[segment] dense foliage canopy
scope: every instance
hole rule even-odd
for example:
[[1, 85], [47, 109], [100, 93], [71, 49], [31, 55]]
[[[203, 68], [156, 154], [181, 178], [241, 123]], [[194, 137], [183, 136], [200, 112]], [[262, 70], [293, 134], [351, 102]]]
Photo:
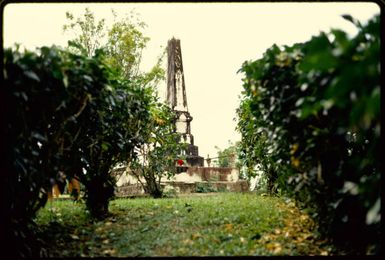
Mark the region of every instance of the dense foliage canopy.
[[[115, 182], [108, 171], [118, 162], [135, 156], [134, 149], [144, 142], [142, 131], [150, 116], [149, 109], [152, 91], [141, 87], [127, 80], [105, 63], [102, 51], [89, 58], [68, 52], [56, 47], [43, 47], [34, 52], [5, 49], [4, 83], [6, 99], [13, 114], [6, 123], [7, 148], [8, 160], [13, 162], [5, 176], [4, 184], [7, 189], [3, 189], [6, 212], [6, 219], [11, 222], [8, 227], [10, 231], [17, 230], [21, 225], [29, 222], [39, 208], [45, 204], [53, 182], [58, 179], [61, 171], [69, 177], [77, 176], [86, 188], [86, 203], [91, 214], [96, 217], [102, 217], [108, 210], [108, 201], [113, 195]], [[19, 237], [25, 237], [22, 233]]]
[[244, 63], [240, 71], [244, 73], [244, 89], [241, 103], [237, 111], [238, 117], [238, 129], [242, 135], [241, 150], [240, 157], [251, 175], [255, 174], [253, 170], [257, 164], [262, 168], [268, 180], [270, 191], [276, 191], [293, 196], [312, 212], [314, 217], [320, 222], [321, 231], [333, 237], [336, 243], [361, 253], [369, 250], [378, 250], [380, 211], [380, 38], [380, 19], [377, 15], [364, 26], [347, 14], [344, 18], [352, 22], [360, 31], [352, 39], [343, 31], [334, 29], [329, 33], [321, 33], [304, 43], [281, 47], [274, 45], [266, 51], [261, 59]]

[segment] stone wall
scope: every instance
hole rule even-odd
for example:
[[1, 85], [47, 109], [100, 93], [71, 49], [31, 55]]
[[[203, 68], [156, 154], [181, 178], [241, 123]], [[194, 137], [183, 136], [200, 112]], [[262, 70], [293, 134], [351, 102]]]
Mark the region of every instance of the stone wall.
[[222, 181], [235, 182], [239, 180], [239, 173], [238, 169], [234, 168], [216, 167], [189, 167], [187, 170], [187, 175], [192, 176], [198, 176], [200, 177], [202, 181]]
[[[161, 180], [161, 185], [168, 188], [172, 187], [178, 193], [195, 193], [197, 185], [202, 184], [211, 186], [213, 189], [221, 191], [240, 192], [245, 192], [249, 190], [249, 185], [247, 181], [243, 180], [239, 180], [239, 173], [238, 169], [234, 168], [208, 167], [183, 167], [184, 172], [177, 173], [172, 178], [168, 179], [166, 177]], [[120, 197], [141, 196], [145, 194], [143, 189], [135, 177], [131, 175], [129, 169], [125, 168], [116, 169], [116, 174], [119, 178], [117, 184], [116, 195]]]
[[[239, 173], [238, 169], [234, 168], [208, 167], [180, 167], [185, 171], [175, 174], [175, 176], [169, 179], [165, 177], [160, 181], [164, 183], [173, 182], [181, 182], [192, 183], [206, 181], [218, 181], [237, 182], [239, 179]], [[126, 167], [121, 167], [114, 170], [115, 177], [117, 175], [117, 186], [121, 186], [129, 184], [139, 184], [138, 180], [134, 177]], [[141, 179], [143, 181], [145, 180]]]
[[[236, 182], [225, 182], [221, 181], [211, 182], [198, 182], [194, 183], [174, 182], [170, 182], [161, 184], [164, 189], [167, 190], [174, 189], [177, 194], [183, 194], [196, 193], [197, 186], [201, 184], [208, 185], [212, 188], [217, 191], [240, 192], [247, 192], [249, 189], [249, 183], [245, 180], [240, 180]], [[129, 184], [131, 185], [126, 185], [118, 187], [115, 192], [115, 196], [120, 197], [129, 197], [146, 196], [145, 192], [140, 184]]]
[[145, 195], [145, 193], [141, 185], [142, 184], [127, 184], [129, 185], [118, 186], [115, 191], [115, 196], [120, 197], [127, 197], [140, 196]]

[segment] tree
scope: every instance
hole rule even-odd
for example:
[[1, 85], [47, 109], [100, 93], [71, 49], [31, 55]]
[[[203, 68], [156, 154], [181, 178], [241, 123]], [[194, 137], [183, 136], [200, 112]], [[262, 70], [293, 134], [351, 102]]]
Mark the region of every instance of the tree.
[[[105, 53], [104, 57], [106, 63], [110, 65], [119, 74], [125, 79], [132, 83], [137, 85], [146, 90], [149, 98], [156, 99], [156, 91], [152, 91], [160, 81], [165, 79], [165, 72], [161, 65], [165, 53], [165, 49], [158, 58], [157, 62], [149, 72], [140, 72], [140, 64], [143, 50], [150, 38], [144, 36], [142, 32], [146, 24], [138, 19], [137, 14], [132, 12], [127, 16], [122, 19], [118, 19], [116, 12], [112, 10], [114, 17], [114, 21], [111, 28], [105, 28], [105, 20], [96, 21], [92, 12], [86, 8], [83, 18], [80, 17], [75, 20], [74, 16], [67, 12], [67, 17], [70, 23], [62, 28], [66, 31], [75, 32], [75, 38], [69, 42], [69, 48], [81, 53], [89, 55], [95, 52], [95, 47], [103, 49]], [[128, 160], [136, 175], [144, 177], [146, 182], [145, 189], [154, 196], [161, 196], [160, 177], [166, 171], [169, 175], [173, 173], [174, 162], [178, 149], [177, 144], [174, 139], [176, 134], [171, 131], [172, 124], [169, 122], [171, 115], [164, 106], [153, 100], [148, 109], [152, 111], [152, 120], [143, 123], [141, 130], [148, 131], [142, 137], [146, 144], [137, 149], [137, 152], [140, 156], [141, 160], [135, 157], [120, 158], [124, 161]], [[165, 125], [159, 125], [159, 118], [163, 118]], [[104, 41], [99, 40], [101, 36], [106, 36]]]
[[105, 20], [103, 19], [97, 22], [95, 20], [94, 14], [86, 7], [84, 15], [84, 19], [79, 18], [75, 19], [72, 13], [66, 12], [66, 17], [69, 21], [69, 24], [63, 26], [63, 31], [66, 32], [71, 31], [76, 35], [72, 41], [71, 39], [71, 44], [69, 47], [73, 52], [84, 55], [84, 56], [91, 57], [94, 55], [96, 50], [101, 48], [103, 44], [99, 41], [104, 38], [105, 34]]
[[180, 155], [185, 148], [184, 144], [179, 143], [180, 135], [175, 132], [175, 127], [173, 121], [175, 115], [167, 105], [157, 102], [155, 99], [151, 109], [151, 119], [147, 123], [146, 127], [145, 144], [140, 147], [136, 150], [138, 155], [129, 161], [128, 167], [141, 184], [145, 191], [150, 194], [155, 198], [159, 198], [162, 197], [163, 191], [161, 184], [162, 177], [170, 178], [170, 177], [175, 175], [177, 160], [182, 158]]
[[[142, 56], [142, 52], [150, 38], [144, 36], [141, 30], [145, 28], [146, 24], [143, 22], [138, 21], [134, 22], [135, 16], [132, 11], [130, 18], [126, 17], [119, 21], [116, 20], [108, 32], [108, 38], [106, 46], [107, 52], [109, 57], [108, 62], [117, 68], [120, 68], [123, 75], [128, 79], [140, 76], [139, 68]], [[116, 13], [113, 10], [115, 20], [117, 17]]]
[[[88, 78], [90, 85], [101, 84], [104, 86], [98, 93], [94, 95], [87, 101], [87, 105], [77, 119], [77, 124], [81, 126], [76, 135], [78, 139], [71, 150], [68, 154], [73, 167], [70, 171], [77, 175], [86, 188], [86, 204], [92, 215], [99, 218], [105, 216], [108, 212], [108, 203], [114, 194], [114, 188], [116, 181], [110, 173], [114, 165], [135, 156], [134, 149], [143, 143], [143, 138], [146, 120], [150, 116], [149, 112], [151, 96], [151, 92], [149, 88], [144, 88], [133, 83], [122, 77], [120, 73], [110, 68], [108, 64], [97, 66], [103, 70], [98, 72], [101, 76], [100, 78], [94, 76]], [[103, 53], [97, 53], [97, 57], [104, 61]], [[80, 75], [84, 78], [85, 75]]]
[[83, 54], [89, 57], [93, 55], [97, 49], [104, 49], [106, 54], [106, 62], [122, 74], [127, 79], [132, 80], [140, 80], [142, 85], [146, 86], [147, 84], [156, 85], [158, 81], [164, 79], [165, 72], [160, 65], [164, 55], [165, 49], [162, 55], [158, 57], [158, 61], [148, 73], [140, 72], [140, 65], [142, 57], [142, 53], [150, 38], [143, 35], [142, 31], [146, 26], [145, 22], [140, 21], [137, 14], [131, 11], [129, 15], [119, 19], [115, 11], [112, 10], [114, 21], [111, 28], [107, 28], [104, 19], [96, 21], [94, 14], [86, 7], [83, 17], [79, 17], [75, 18], [71, 13], [67, 12], [66, 15], [69, 23], [63, 26], [64, 31], [73, 34], [73, 39], [69, 41], [69, 48], [73, 51]]

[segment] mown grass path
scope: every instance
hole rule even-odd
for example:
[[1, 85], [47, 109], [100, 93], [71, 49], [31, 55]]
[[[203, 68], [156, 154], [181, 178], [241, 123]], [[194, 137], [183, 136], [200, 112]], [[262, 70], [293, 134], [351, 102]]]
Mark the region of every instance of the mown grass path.
[[291, 203], [276, 197], [260, 196], [250, 193], [219, 193], [214, 196], [201, 197], [188, 197], [161, 199], [142, 198], [132, 199], [117, 199], [111, 202], [110, 207], [111, 216], [102, 221], [90, 221], [85, 214], [84, 205], [70, 201], [58, 200], [48, 204], [38, 215], [37, 221], [41, 229], [41, 236], [45, 242], [50, 256], [116, 256], [120, 257], [129, 256], [205, 256], [274, 255], [330, 255], [331, 247], [324, 241], [317, 238], [314, 222]]

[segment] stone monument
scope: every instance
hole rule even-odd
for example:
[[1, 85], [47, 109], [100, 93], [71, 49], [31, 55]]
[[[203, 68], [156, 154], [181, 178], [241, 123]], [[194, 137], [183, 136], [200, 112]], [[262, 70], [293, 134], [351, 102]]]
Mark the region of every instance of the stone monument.
[[190, 124], [193, 118], [188, 111], [187, 102], [186, 91], [183, 68], [181, 51], [180, 40], [173, 38], [168, 41], [167, 51], [168, 55], [167, 84], [167, 102], [170, 107], [176, 114], [175, 121], [175, 131], [181, 134], [181, 141], [187, 143], [188, 146], [185, 152], [187, 164], [187, 166], [203, 166], [204, 162], [204, 158], [199, 156], [198, 148], [194, 143], [194, 138], [191, 132], [191, 128]]

